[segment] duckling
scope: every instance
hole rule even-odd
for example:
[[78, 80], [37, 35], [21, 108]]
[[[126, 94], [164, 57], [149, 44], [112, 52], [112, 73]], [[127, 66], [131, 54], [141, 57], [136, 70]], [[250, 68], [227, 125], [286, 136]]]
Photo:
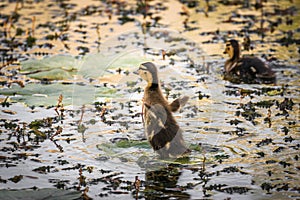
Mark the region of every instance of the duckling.
[[272, 69], [257, 57], [240, 57], [241, 53], [239, 44], [237, 40], [232, 39], [226, 42], [226, 46], [224, 54], [228, 54], [230, 58], [225, 62], [225, 74], [224, 79], [233, 82], [238, 83], [242, 82], [247, 83], [274, 83], [276, 80], [276, 76]]
[[147, 62], [140, 65], [138, 72], [142, 79], [148, 82], [146, 88], [145, 86], [143, 101], [143, 114], [142, 114], [146, 137], [154, 150], [158, 153], [161, 158], [177, 157], [189, 151], [185, 144], [182, 134], [182, 130], [181, 130], [171, 112], [177, 111], [181, 107], [188, 101], [188, 97], [185, 96], [182, 98], [177, 99], [170, 104], [169, 104], [167, 100], [163, 95], [160, 85], [159, 81], [157, 68], [152, 62]]

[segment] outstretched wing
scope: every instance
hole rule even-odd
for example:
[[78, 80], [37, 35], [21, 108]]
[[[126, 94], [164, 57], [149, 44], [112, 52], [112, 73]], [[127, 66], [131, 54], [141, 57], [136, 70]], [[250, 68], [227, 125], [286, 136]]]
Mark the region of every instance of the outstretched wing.
[[176, 112], [179, 108], [184, 106], [187, 102], [189, 99], [189, 97], [187, 96], [185, 96], [181, 98], [178, 98], [175, 100], [170, 104], [169, 105], [172, 112]]

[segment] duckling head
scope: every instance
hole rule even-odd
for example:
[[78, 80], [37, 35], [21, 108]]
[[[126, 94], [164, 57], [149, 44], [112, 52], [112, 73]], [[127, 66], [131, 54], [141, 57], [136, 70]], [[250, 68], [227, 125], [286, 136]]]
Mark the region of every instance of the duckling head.
[[158, 87], [159, 82], [158, 81], [158, 75], [156, 66], [151, 62], [145, 62], [140, 65], [138, 72], [142, 79], [143, 79], [148, 82], [148, 87], [154, 88]]
[[222, 53], [227, 54], [228, 54], [230, 58], [230, 60], [234, 61], [235, 60], [239, 59], [240, 57], [240, 48], [239, 44], [237, 40], [232, 39], [232, 40], [227, 41], [226, 43], [226, 47], [224, 52]]

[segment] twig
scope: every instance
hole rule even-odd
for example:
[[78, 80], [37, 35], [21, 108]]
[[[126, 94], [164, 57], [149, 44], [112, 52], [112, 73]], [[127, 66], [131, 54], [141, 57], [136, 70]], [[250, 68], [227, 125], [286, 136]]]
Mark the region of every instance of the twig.
[[263, 20], [264, 16], [263, 3], [261, 0], [261, 16], [260, 29], [262, 40], [264, 39], [264, 29], [263, 31], [264, 18]]
[[57, 144], [58, 143], [54, 140], [51, 140], [59, 150], [61, 152], [63, 152], [63, 147], [61, 145]]
[[81, 115], [80, 119], [78, 123], [78, 126], [80, 126], [82, 122], [84, 113], [85, 111], [85, 105], [83, 105], [81, 109]]
[[[64, 113], [64, 108], [62, 103], [63, 99], [63, 95], [61, 93], [58, 99], [58, 102], [56, 107], [55, 110], [58, 116], [62, 118], [64, 116], [63, 111]], [[59, 112], [60, 110], [60, 114]]]
[[54, 141], [53, 140], [53, 138], [58, 135], [62, 133], [63, 129], [62, 127], [58, 126], [57, 129], [56, 133], [51, 136], [50, 140]]
[[205, 165], [206, 159], [205, 154], [203, 159], [202, 166], [202, 170], [204, 173], [205, 169]]
[[138, 195], [140, 188], [141, 181], [139, 179], [137, 175], [135, 178], [134, 186], [136, 191], [136, 199], [138, 199]]
[[100, 52], [101, 38], [100, 26], [101, 25], [97, 24], [96, 28], [97, 38], [98, 36], [98, 41], [96, 42], [98, 42], [97, 46], [98, 54]]
[[35, 33], [35, 26], [36, 18], [34, 15], [32, 18], [32, 37], [34, 37]]

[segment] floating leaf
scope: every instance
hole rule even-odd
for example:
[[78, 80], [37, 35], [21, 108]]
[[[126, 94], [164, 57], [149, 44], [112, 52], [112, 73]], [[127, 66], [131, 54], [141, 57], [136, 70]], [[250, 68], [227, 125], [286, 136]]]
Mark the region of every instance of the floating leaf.
[[10, 88], [2, 89], [1, 92], [2, 95], [7, 95], [11, 96], [11, 100], [19, 102], [24, 102], [28, 105], [37, 105], [52, 106], [57, 104], [57, 97], [62, 94], [64, 97], [64, 105], [81, 105], [91, 103], [98, 97], [115, 97], [116, 90], [111, 88], [105, 87], [95, 87], [92, 85], [61, 84], [59, 83], [45, 85], [30, 83], [32, 84], [28, 84], [23, 88], [14, 85]]
[[283, 89], [278, 90], [280, 89], [277, 89], [269, 91], [266, 93], [270, 96], [274, 96], [283, 94], [284, 90], [283, 92]]
[[82, 124], [78, 125], [77, 131], [80, 133], [84, 133], [88, 128], [86, 127]]
[[66, 80], [71, 79], [73, 78], [72, 74], [64, 70], [60, 69], [54, 69], [52, 70], [39, 72], [31, 74], [28, 75], [28, 77], [39, 80], [47, 80], [51, 81], [56, 80]]
[[201, 145], [197, 144], [190, 144], [189, 148], [192, 150], [200, 152], [202, 151]]
[[57, 55], [39, 60], [28, 60], [21, 62], [21, 72], [31, 78], [42, 80], [68, 80], [72, 79], [74, 75], [78, 75], [87, 78], [99, 78], [105, 74], [107, 69], [124, 68], [129, 68], [136, 67], [142, 62], [147, 61], [142, 55], [135, 51], [131, 51], [124, 53], [119, 53], [111, 55], [97, 54], [91, 54], [87, 55], [81, 59], [77, 59], [72, 56], [64, 55]]
[[48, 71], [54, 69], [62, 69], [66, 71], [71, 71], [76, 70], [76, 66], [77, 66], [76, 62], [77, 62], [75, 58], [71, 56], [61, 55], [54, 55], [56, 56], [49, 57], [39, 60], [28, 60], [21, 62], [21, 72], [24, 73], [30, 73], [44, 71]]
[[37, 129], [34, 128], [32, 129], [35, 135], [44, 139], [48, 138], [47, 137], [46, 134], [42, 132]]
[[143, 148], [150, 148], [150, 146], [148, 142], [149, 141], [143, 141], [127, 140], [122, 140], [116, 143], [116, 147], [121, 148], [128, 148], [132, 147]]
[[23, 62], [21, 62], [21, 73], [25, 74], [32, 78], [40, 80], [46, 79], [47, 80], [65, 80], [73, 78], [72, 74], [76, 73], [78, 60], [71, 56], [59, 55], [55, 55], [57, 56], [47, 57], [46, 58], [39, 60], [27, 60]]
[[7, 114], [14, 115], [16, 114], [16, 112], [9, 110], [2, 110], [2, 112]]
[[4, 200], [15, 199], [38, 199], [57, 200], [76, 199], [80, 199], [81, 195], [81, 192], [79, 191], [64, 190], [52, 188], [44, 188], [46, 189], [28, 190], [0, 190], [0, 199]]
[[[23, 175], [17, 175], [9, 179], [7, 179], [15, 183], [17, 183], [23, 179]], [[1, 199], [2, 199], [2, 198], [1, 197]]]

